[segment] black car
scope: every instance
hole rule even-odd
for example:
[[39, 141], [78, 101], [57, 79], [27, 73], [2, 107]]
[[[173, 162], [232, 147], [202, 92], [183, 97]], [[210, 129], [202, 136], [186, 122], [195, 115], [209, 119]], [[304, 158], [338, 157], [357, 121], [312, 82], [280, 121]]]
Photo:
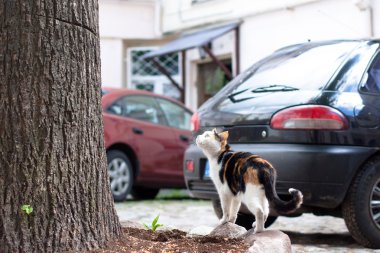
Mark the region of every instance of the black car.
[[[368, 247], [380, 248], [380, 40], [338, 40], [334, 41], [311, 42], [289, 46], [276, 51], [269, 56], [263, 59], [235, 78], [213, 97], [204, 103], [192, 117], [195, 136], [213, 128], [229, 131], [229, 143], [234, 151], [248, 151], [259, 155], [271, 162], [277, 170], [278, 178], [276, 187], [280, 197], [285, 200], [289, 198], [288, 189], [292, 187], [301, 190], [304, 196], [304, 204], [296, 215], [309, 212], [319, 215], [330, 215], [343, 217], [352, 236], [360, 243]], [[188, 189], [194, 197], [213, 200], [214, 208], [217, 215], [221, 217], [220, 204], [214, 185], [208, 176], [208, 162], [201, 150], [194, 143], [186, 150], [184, 166], [185, 178]], [[242, 205], [237, 223], [247, 227], [251, 226], [254, 217]], [[267, 225], [275, 221], [278, 214], [271, 212], [271, 216], [267, 221]]]

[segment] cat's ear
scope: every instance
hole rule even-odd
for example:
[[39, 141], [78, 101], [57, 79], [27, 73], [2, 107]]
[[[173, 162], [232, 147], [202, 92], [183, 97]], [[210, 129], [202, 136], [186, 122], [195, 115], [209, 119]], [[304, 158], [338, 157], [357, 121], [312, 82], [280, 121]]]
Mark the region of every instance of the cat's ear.
[[213, 133], [216, 139], [218, 139], [218, 141], [222, 141], [221, 138], [217, 132], [216, 128], [214, 128], [213, 131]]
[[219, 136], [222, 142], [223, 141], [227, 141], [229, 135], [228, 131], [225, 131], [221, 133], [220, 132]]

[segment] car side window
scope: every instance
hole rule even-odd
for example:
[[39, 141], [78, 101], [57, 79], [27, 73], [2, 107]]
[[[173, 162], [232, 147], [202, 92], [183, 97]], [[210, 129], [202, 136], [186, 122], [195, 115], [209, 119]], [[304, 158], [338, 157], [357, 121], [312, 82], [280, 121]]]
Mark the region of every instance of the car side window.
[[160, 106], [166, 117], [169, 126], [177, 128], [186, 130], [190, 130], [191, 128], [191, 113], [187, 110], [176, 104], [170, 101], [163, 99], [157, 99], [158, 102]]
[[364, 45], [356, 49], [351, 58], [345, 63], [340, 72], [337, 76], [334, 82], [330, 85], [330, 89], [335, 90], [342, 92], [357, 92], [358, 88], [358, 83], [360, 85], [363, 74], [368, 66], [368, 64], [372, 58], [378, 47], [378, 44], [374, 44], [369, 46], [368, 45]]
[[125, 97], [122, 101], [123, 107], [123, 116], [156, 124], [166, 125], [165, 117], [159, 107], [157, 103], [153, 97], [136, 95], [130, 95]]
[[106, 112], [117, 115], [122, 115], [122, 104], [121, 100], [118, 100], [115, 102], [105, 110], [108, 111]]
[[128, 95], [113, 103], [110, 107], [107, 108], [107, 112], [117, 115], [132, 118], [138, 120], [149, 122], [155, 124], [167, 125], [165, 117], [162, 112], [159, 106], [153, 97], [146, 96], [142, 95]]
[[378, 52], [365, 74], [364, 80], [361, 86], [361, 90], [365, 92], [374, 93], [380, 94], [380, 52]]

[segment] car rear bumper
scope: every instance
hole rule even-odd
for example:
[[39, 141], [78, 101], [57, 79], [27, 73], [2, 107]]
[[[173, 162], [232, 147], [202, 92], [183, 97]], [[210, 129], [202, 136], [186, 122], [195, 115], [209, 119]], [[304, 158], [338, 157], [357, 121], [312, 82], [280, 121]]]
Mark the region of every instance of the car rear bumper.
[[[351, 146], [315, 145], [289, 144], [237, 144], [231, 146], [233, 150], [246, 151], [254, 153], [259, 155], [271, 162], [277, 170], [277, 180], [276, 189], [281, 198], [287, 198], [289, 188], [296, 188], [302, 191], [304, 196], [304, 205], [325, 208], [334, 208], [340, 205], [344, 198], [349, 186], [357, 171], [364, 164], [367, 159], [379, 150], [378, 148]], [[185, 159], [184, 174], [187, 187], [193, 197], [208, 199], [213, 199], [218, 197], [214, 186], [212, 182], [209, 178], [204, 178], [204, 167], [206, 159], [203, 153], [195, 144], [190, 145], [185, 154]], [[192, 160], [194, 164], [194, 172], [189, 172], [186, 168], [186, 161]]]

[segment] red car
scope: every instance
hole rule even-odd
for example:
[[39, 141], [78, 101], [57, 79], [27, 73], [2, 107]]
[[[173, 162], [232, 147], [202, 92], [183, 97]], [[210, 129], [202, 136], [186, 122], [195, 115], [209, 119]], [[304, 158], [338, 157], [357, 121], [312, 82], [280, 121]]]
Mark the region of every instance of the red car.
[[130, 192], [135, 199], [148, 199], [156, 196], [160, 188], [186, 188], [183, 173], [183, 160], [184, 152], [192, 138], [192, 134], [190, 130], [190, 121], [192, 112], [177, 101], [172, 99], [145, 91], [124, 89], [103, 89], [102, 101], [105, 137], [105, 144], [107, 152], [108, 168], [112, 193], [115, 201], [123, 201]]

